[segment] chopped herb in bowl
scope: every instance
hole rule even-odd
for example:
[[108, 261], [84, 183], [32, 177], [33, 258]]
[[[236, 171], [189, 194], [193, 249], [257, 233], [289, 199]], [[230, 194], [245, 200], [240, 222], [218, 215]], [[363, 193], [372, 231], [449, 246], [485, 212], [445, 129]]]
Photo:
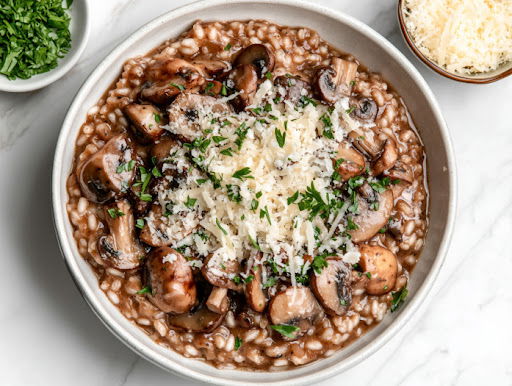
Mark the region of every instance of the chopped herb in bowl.
[[68, 13], [72, 0], [63, 1], [59, 0], [8, 0], [0, 2], [0, 74], [5, 75], [8, 79], [13, 80], [17, 78], [26, 79], [38, 74], [50, 71], [58, 65], [58, 60], [66, 55], [71, 48], [70, 17]]

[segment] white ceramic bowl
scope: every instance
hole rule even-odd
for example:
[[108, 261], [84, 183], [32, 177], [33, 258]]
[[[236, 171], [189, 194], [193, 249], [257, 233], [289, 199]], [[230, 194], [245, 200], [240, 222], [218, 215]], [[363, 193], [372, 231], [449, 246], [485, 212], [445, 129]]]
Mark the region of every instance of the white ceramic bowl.
[[0, 91], [15, 92], [24, 92], [33, 91], [44, 87], [54, 82], [63, 76], [74, 66], [85, 49], [89, 34], [90, 28], [90, 14], [88, 0], [74, 0], [70, 10], [70, 29], [72, 41], [70, 50], [63, 58], [59, 59], [57, 67], [45, 73], [39, 74], [27, 79], [20, 79], [10, 80], [0, 74]]
[[[56, 149], [53, 174], [53, 205], [56, 230], [67, 265], [77, 285], [94, 312], [117, 337], [137, 353], [166, 370], [202, 381], [227, 385], [246, 385], [267, 383], [285, 385], [312, 384], [349, 368], [371, 355], [401, 328], [426, 299], [444, 260], [454, 221], [456, 191], [453, 152], [447, 129], [434, 96], [422, 77], [406, 58], [383, 37], [361, 22], [333, 10], [294, 0], [239, 0], [235, 1], [213, 0], [194, 3], [165, 14], [140, 29], [115, 49], [94, 71], [79, 91], [66, 116]], [[398, 312], [388, 315], [379, 325], [351, 345], [329, 357], [296, 369], [280, 372], [258, 372], [249, 375], [245, 372], [216, 369], [200, 361], [186, 358], [156, 344], [140, 329], [125, 318], [99, 288], [97, 279], [88, 265], [79, 254], [73, 236], [73, 231], [66, 212], [66, 180], [71, 170], [76, 136], [89, 107], [95, 104], [102, 94], [117, 77], [124, 61], [133, 56], [144, 54], [164, 41], [188, 29], [195, 20], [245, 20], [250, 18], [270, 20], [281, 24], [306, 26], [315, 29], [325, 39], [337, 47], [353, 54], [371, 69], [380, 72], [399, 92], [408, 106], [424, 142], [428, 159], [428, 175], [430, 187], [430, 228], [422, 255], [409, 283], [410, 295], [406, 303]]]

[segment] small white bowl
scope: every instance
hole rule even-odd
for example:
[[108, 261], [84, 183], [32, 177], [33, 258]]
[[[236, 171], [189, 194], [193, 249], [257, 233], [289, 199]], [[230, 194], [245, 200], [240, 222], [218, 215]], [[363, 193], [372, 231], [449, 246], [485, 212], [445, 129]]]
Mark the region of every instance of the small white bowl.
[[89, 36], [90, 26], [90, 13], [88, 0], [74, 0], [70, 10], [70, 15], [71, 19], [70, 23], [71, 39], [71, 49], [63, 58], [59, 59], [57, 67], [45, 73], [35, 75], [28, 79], [20, 79], [10, 80], [0, 73], [0, 91], [15, 92], [24, 92], [33, 91], [44, 87], [54, 82], [59, 79], [64, 75], [75, 65], [85, 48]]
[[[70, 107], [61, 129], [54, 160], [52, 191], [54, 220], [60, 246], [68, 268], [81, 293], [92, 309], [112, 333], [138, 354], [170, 372], [204, 382], [225, 385], [285, 385], [289, 386], [310, 385], [348, 369], [368, 357], [404, 327], [412, 315], [417, 312], [426, 300], [444, 261], [452, 231], [456, 207], [456, 184], [454, 155], [448, 131], [433, 93], [414, 66], [388, 41], [365, 24], [334, 10], [298, 0], [208, 0], [190, 4], [167, 13], [147, 24], [125, 40], [100, 63], [81, 88]], [[75, 144], [79, 130], [90, 108], [96, 104], [106, 90], [119, 75], [123, 62], [132, 57], [145, 54], [166, 40], [177, 36], [190, 27], [195, 20], [245, 20], [250, 19], [265, 19], [285, 25], [306, 26], [314, 29], [327, 41], [339, 48], [354, 55], [372, 70], [382, 73], [404, 99], [415, 122], [426, 149], [430, 192], [429, 206], [430, 228], [425, 240], [423, 252], [409, 282], [410, 295], [403, 307], [395, 313], [387, 315], [382, 322], [352, 344], [329, 357], [304, 366], [285, 371], [249, 372], [214, 368], [203, 361], [187, 358], [154, 342], [141, 329], [124, 317], [101, 290], [96, 276], [90, 266], [79, 253], [66, 207], [68, 197], [66, 182], [73, 165]]]

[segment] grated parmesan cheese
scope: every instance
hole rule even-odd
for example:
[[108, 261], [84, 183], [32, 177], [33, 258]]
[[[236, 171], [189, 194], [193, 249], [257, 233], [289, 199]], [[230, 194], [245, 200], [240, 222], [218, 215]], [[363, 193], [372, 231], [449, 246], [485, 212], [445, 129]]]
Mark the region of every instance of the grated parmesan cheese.
[[[213, 254], [209, 264], [219, 265], [233, 259], [254, 261], [256, 248], [261, 254], [260, 261], [271, 258], [279, 270], [289, 273], [292, 284], [297, 283], [295, 275], [305, 275], [311, 264], [303, 256], [334, 252], [344, 258], [339, 249], [345, 249], [348, 263], [358, 262], [359, 251], [344, 234], [342, 220], [346, 206], [325, 221], [317, 217], [310, 220], [308, 211], [301, 211], [297, 204], [288, 205], [288, 198], [313, 184], [325, 201], [332, 191], [333, 158], [341, 141], [345, 139], [349, 131], [361, 129], [360, 124], [350, 119], [347, 113], [348, 98], [344, 98], [331, 109], [324, 105], [311, 103], [300, 109], [289, 103], [278, 103], [275, 99], [279, 92], [269, 80], [260, 85], [253, 102], [245, 111], [235, 114], [228, 111], [213, 113], [210, 109], [198, 106], [198, 116], [193, 123], [200, 128], [195, 135], [198, 140], [202, 140], [205, 132], [212, 141], [204, 148], [191, 148], [189, 156], [174, 152], [181, 159], [177, 167], [167, 166], [187, 173], [176, 179], [175, 187], [158, 190], [158, 201], [168, 213], [165, 219], [169, 232], [176, 232], [178, 227], [184, 227], [187, 231], [196, 230], [189, 237], [173, 243], [173, 247], [190, 247], [201, 256]], [[197, 168], [197, 162], [221, 183], [216, 187], [211, 179], [198, 185], [197, 180], [205, 176]], [[332, 139], [323, 136], [324, 125], [321, 118], [329, 113], [331, 120]], [[276, 139], [276, 130], [287, 134], [281, 147]], [[236, 143], [241, 129], [245, 134], [241, 146]], [[235, 175], [245, 168], [249, 171], [241, 178]], [[233, 149], [230, 156], [221, 152], [228, 148]], [[173, 131], [174, 127], [170, 124], [166, 129]]]
[[504, 63], [512, 60], [512, 1], [508, 0], [406, 0], [403, 4], [406, 28], [410, 32], [417, 47], [425, 56], [451, 72], [465, 73], [469, 74], [494, 70]]

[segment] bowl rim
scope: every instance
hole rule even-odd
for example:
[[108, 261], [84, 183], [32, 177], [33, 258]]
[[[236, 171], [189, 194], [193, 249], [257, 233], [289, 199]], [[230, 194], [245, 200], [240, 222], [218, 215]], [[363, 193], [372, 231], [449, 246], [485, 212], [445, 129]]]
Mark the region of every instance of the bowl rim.
[[198, 371], [189, 369], [187, 365], [167, 358], [153, 349], [148, 349], [110, 316], [95, 293], [99, 289], [87, 286], [76, 259], [74, 258], [71, 246], [74, 241], [67, 238], [65, 224], [69, 220], [66, 211], [61, 209], [61, 181], [63, 173], [69, 173], [62, 170], [64, 150], [67, 145], [67, 136], [73, 127], [72, 122], [77, 113], [80, 104], [98, 78], [117, 56], [152, 30], [162, 24], [167, 23], [180, 16], [213, 7], [234, 4], [269, 4], [281, 6], [297, 7], [306, 12], [313, 12], [332, 18], [338, 23], [346, 24], [385, 49], [413, 79], [415, 84], [425, 96], [429, 103], [439, 127], [439, 134], [446, 150], [448, 181], [449, 181], [448, 210], [445, 226], [436, 256], [422, 284], [417, 290], [415, 295], [388, 326], [372, 341], [350, 356], [338, 362], [309, 374], [290, 377], [285, 381], [271, 381], [266, 384], [295, 385], [310, 384], [333, 376], [351, 368], [373, 354], [394, 336], [405, 325], [424, 303], [445, 261], [446, 255], [452, 236], [455, 218], [457, 193], [456, 166], [453, 147], [447, 127], [438, 104], [433, 93], [419, 72], [405, 56], [385, 38], [370, 27], [362, 22], [339, 11], [302, 0], [200, 0], [177, 8], [163, 14], [141, 27], [115, 47], [89, 75], [77, 93], [66, 114], [59, 136], [55, 152], [52, 176], [52, 200], [54, 224], [60, 249], [68, 270], [81, 294], [93, 311], [108, 329], [129, 348], [155, 365], [176, 375], [203, 382], [227, 385], [243, 385], [247, 383], [228, 378], [226, 370], [218, 370], [218, 374], [206, 375]]
[[77, 41], [75, 52], [66, 54], [67, 62], [62, 64], [58, 63], [56, 67], [45, 73], [37, 74], [21, 83], [17, 79], [4, 83], [0, 83], [0, 91], [17, 93], [34, 91], [50, 85], [62, 77], [72, 69], [83, 53], [86, 47], [89, 38], [91, 26], [91, 14], [89, 0], [79, 0], [83, 5], [83, 10], [79, 15], [84, 25], [82, 38]]
[[479, 78], [468, 76], [459, 75], [455, 73], [446, 70], [430, 59], [423, 54], [416, 45], [405, 24], [405, 18], [403, 12], [403, 6], [404, 0], [399, 0], [397, 3], [397, 9], [398, 23], [403, 37], [408, 47], [428, 68], [445, 77], [460, 82], [471, 84], [485, 84], [492, 83], [512, 75], [512, 67], [497, 73], [491, 76]]

